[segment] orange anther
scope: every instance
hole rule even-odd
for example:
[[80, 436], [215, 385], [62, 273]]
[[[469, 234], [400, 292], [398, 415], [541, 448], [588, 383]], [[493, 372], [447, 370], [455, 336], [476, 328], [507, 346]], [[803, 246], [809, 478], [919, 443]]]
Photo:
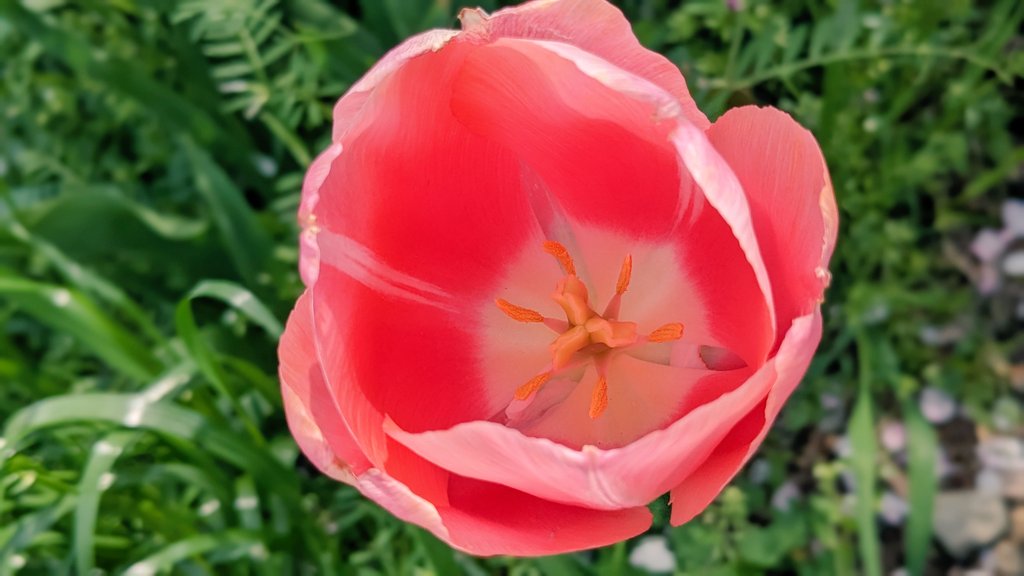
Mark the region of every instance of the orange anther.
[[520, 322], [536, 323], [543, 322], [545, 319], [543, 315], [533, 310], [515, 305], [503, 299], [497, 299], [496, 303], [500, 310], [513, 319]]
[[544, 251], [555, 257], [566, 274], [575, 276], [576, 272], [572, 258], [565, 246], [558, 242], [552, 241], [545, 241], [543, 245]]
[[589, 411], [589, 418], [595, 419], [602, 415], [608, 405], [608, 390], [607, 381], [604, 376], [599, 376], [598, 380], [593, 390]]
[[683, 324], [679, 323], [669, 323], [658, 328], [651, 332], [648, 337], [648, 341], [653, 342], [665, 342], [677, 340], [681, 338], [684, 330]]
[[632, 260], [631, 255], [627, 255], [622, 264], [616, 286], [616, 293], [621, 294], [625, 293], [631, 280]]
[[544, 372], [534, 377], [527, 382], [516, 389], [514, 396], [516, 400], [526, 400], [538, 390], [545, 383], [551, 378], [551, 372]]

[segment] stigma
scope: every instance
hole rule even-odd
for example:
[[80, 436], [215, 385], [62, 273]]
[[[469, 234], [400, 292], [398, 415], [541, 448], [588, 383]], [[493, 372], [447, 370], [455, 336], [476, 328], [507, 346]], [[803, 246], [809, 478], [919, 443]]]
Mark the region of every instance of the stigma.
[[628, 253], [624, 258], [616, 283], [615, 292], [600, 314], [591, 305], [587, 287], [577, 275], [575, 264], [568, 250], [558, 242], [548, 241], [543, 244], [543, 250], [555, 258], [564, 274], [550, 296], [565, 314], [565, 321], [546, 317], [537, 311], [514, 304], [502, 299], [496, 299], [497, 306], [506, 316], [518, 322], [543, 324], [557, 334], [550, 344], [551, 366], [514, 390], [514, 399], [522, 401], [530, 399], [552, 378], [567, 370], [593, 363], [597, 373], [588, 414], [591, 419], [597, 419], [606, 411], [609, 402], [608, 366], [615, 353], [633, 347], [649, 343], [662, 343], [681, 339], [684, 330], [683, 323], [673, 322], [657, 327], [647, 334], [640, 334], [638, 323], [619, 320], [622, 297], [627, 292], [632, 274], [632, 257]]

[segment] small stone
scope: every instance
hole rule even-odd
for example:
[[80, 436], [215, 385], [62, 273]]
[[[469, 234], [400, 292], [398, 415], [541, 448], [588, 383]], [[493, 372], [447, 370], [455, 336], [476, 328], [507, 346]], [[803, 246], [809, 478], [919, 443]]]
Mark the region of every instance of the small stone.
[[1007, 472], [1003, 474], [1003, 495], [1011, 500], [1020, 501], [1024, 501], [1024, 473], [1020, 472]]
[[629, 563], [634, 567], [642, 569], [650, 573], [670, 573], [676, 570], [676, 560], [674, 555], [668, 547], [667, 540], [664, 536], [649, 536], [641, 539], [631, 552], [629, 556]]
[[920, 397], [919, 403], [922, 413], [927, 420], [934, 424], [943, 424], [949, 421], [955, 416], [957, 408], [955, 400], [947, 393], [936, 388], [928, 387], [923, 390]]
[[964, 330], [962, 326], [954, 324], [944, 326], [935, 326], [927, 325], [922, 327], [919, 331], [919, 339], [926, 345], [934, 347], [953, 345], [964, 337]]
[[852, 449], [851, 444], [847, 436], [843, 435], [835, 438], [831, 447], [834, 454], [841, 458], [848, 458], [852, 453]]
[[1001, 472], [1024, 472], [1024, 443], [1021, 439], [1008, 436], [993, 436], [980, 443], [976, 449], [979, 460], [986, 466]]
[[993, 262], [999, 257], [1005, 248], [1008, 242], [1004, 234], [999, 231], [988, 229], [984, 229], [977, 234], [971, 244], [971, 251], [981, 262]]
[[1016, 506], [1011, 512], [1011, 538], [1019, 544], [1024, 544], [1024, 506]]
[[975, 480], [975, 489], [981, 492], [996, 494], [1002, 494], [1003, 488], [1003, 481], [1002, 474], [990, 468], [984, 468], [977, 473]]
[[962, 559], [966, 557], [972, 552], [993, 543], [1008, 527], [1009, 519], [1002, 499], [997, 495], [982, 492], [968, 491], [950, 491], [939, 493], [935, 501], [933, 522], [935, 535], [947, 551], [955, 558]]
[[783, 511], [788, 511], [794, 501], [799, 500], [802, 494], [797, 484], [790, 479], [781, 484], [771, 497], [771, 504], [776, 510]]
[[980, 267], [977, 282], [977, 290], [982, 295], [991, 295], [999, 289], [1000, 285], [1000, 274], [998, 269], [993, 265], [985, 264]]
[[1010, 540], [1003, 540], [994, 548], [995, 565], [996, 573], [1000, 576], [1018, 576], [1024, 573], [1024, 546]]
[[901, 497], [890, 491], [887, 491], [881, 496], [879, 513], [884, 522], [892, 526], [897, 526], [901, 525], [909, 509], [907, 502]]
[[900, 452], [905, 448], [906, 442], [906, 435], [904, 426], [900, 422], [892, 421], [886, 421], [881, 425], [880, 436], [881, 444], [891, 453], [896, 453]]
[[748, 474], [752, 482], [759, 485], [768, 481], [771, 475], [771, 464], [763, 458], [758, 458], [750, 465]]
[[1014, 277], [1024, 277], [1024, 250], [1018, 250], [1006, 255], [1002, 262], [1002, 267], [1003, 271], [1007, 276]]
[[1003, 203], [1002, 210], [1002, 215], [1005, 229], [1018, 237], [1024, 236], [1024, 200], [1007, 200]]

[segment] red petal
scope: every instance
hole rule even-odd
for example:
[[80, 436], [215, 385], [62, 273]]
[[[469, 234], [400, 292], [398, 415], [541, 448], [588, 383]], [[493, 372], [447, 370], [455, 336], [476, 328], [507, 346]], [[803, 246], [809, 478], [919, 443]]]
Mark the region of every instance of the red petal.
[[451, 509], [441, 509], [441, 515], [451, 535], [451, 543], [461, 549], [478, 555], [509, 554], [519, 556], [537, 556], [555, 554], [608, 545], [637, 535], [647, 530], [652, 520], [650, 512], [643, 506], [611, 511], [603, 511], [549, 502], [506, 487], [453, 476], [449, 494]]
[[472, 52], [467, 58], [454, 87], [451, 107], [458, 120], [473, 132], [513, 152], [534, 172], [569, 217], [585, 224], [594, 224], [640, 238], [663, 236], [673, 227], [679, 196], [679, 170], [675, 152], [666, 137], [667, 127], [651, 121], [655, 106], [612, 90], [580, 71], [575, 64], [530, 41], [503, 40]]
[[450, 504], [438, 506], [417, 495], [404, 484], [387, 474], [373, 468], [357, 479], [356, 486], [364, 494], [403, 520], [422, 526], [455, 548], [468, 553], [482, 556], [499, 555], [538, 556], [563, 553], [615, 543], [642, 533], [651, 525], [651, 513], [644, 507], [635, 507], [622, 510], [602, 511], [551, 503], [505, 487], [453, 476], [450, 482]]
[[492, 398], [483, 385], [474, 353], [476, 343], [473, 320], [452, 310], [411, 300], [390, 297], [361, 283], [333, 268], [324, 266], [313, 293], [319, 343], [325, 372], [342, 413], [353, 423], [357, 437], [380, 447], [382, 414], [386, 414], [408, 429], [418, 431], [448, 427], [467, 420], [487, 419], [503, 408], [509, 399]]
[[[472, 46], [454, 41], [438, 51], [425, 53], [409, 60], [381, 81], [340, 143], [344, 150], [335, 160], [319, 191], [320, 200], [313, 209], [321, 261], [358, 277], [379, 277], [382, 270], [390, 275], [380, 279], [394, 285], [398, 277], [461, 297], [481, 297], [494, 286], [511, 252], [542, 241], [536, 219], [521, 186], [519, 160], [498, 145], [474, 135], [452, 117], [450, 106], [454, 77]], [[319, 240], [334, 237], [335, 250]]]

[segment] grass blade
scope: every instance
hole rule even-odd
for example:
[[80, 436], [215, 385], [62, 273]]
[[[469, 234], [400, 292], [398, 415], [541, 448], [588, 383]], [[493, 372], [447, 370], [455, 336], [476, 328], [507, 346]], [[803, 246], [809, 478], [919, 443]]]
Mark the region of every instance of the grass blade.
[[931, 546], [933, 507], [938, 486], [935, 471], [938, 447], [938, 439], [932, 426], [924, 419], [916, 405], [908, 399], [904, 404], [904, 416], [907, 436], [908, 458], [909, 513], [907, 517], [907, 526], [904, 535], [904, 548], [908, 572], [912, 576], [923, 576], [929, 551]]
[[0, 572], [0, 576], [7, 576], [15, 571], [14, 565], [11, 560], [13, 556], [31, 544], [34, 538], [47, 530], [73, 508], [75, 501], [74, 495], [67, 495], [54, 505], [48, 508], [23, 516], [13, 524], [0, 529]]
[[151, 403], [144, 394], [91, 393], [59, 396], [45, 399], [21, 409], [9, 419], [4, 430], [4, 437], [10, 447], [15, 448], [31, 433], [50, 427], [81, 422], [102, 423], [134, 429], [145, 429], [186, 442], [193, 446], [201, 446], [204, 452], [249, 473], [280, 495], [297, 514], [301, 511], [295, 476], [274, 458], [271, 453], [256, 446], [250, 441], [228, 430], [212, 424], [202, 415], [186, 408], [165, 402]]
[[260, 224], [243, 194], [206, 152], [194, 143], [192, 139], [184, 137], [179, 140], [191, 164], [196, 188], [209, 208], [224, 245], [230, 255], [237, 270], [249, 286], [258, 285], [258, 276], [264, 271], [271, 249], [271, 240]]
[[150, 351], [140, 344], [137, 337], [114, 321], [80, 291], [24, 279], [8, 271], [0, 270], [0, 297], [7, 300], [56, 331], [71, 334], [111, 366], [129, 376], [141, 380], [151, 379], [159, 372], [160, 364]]
[[[76, 506], [73, 533], [74, 542], [73, 547], [76, 568], [78, 574], [92, 574], [95, 562], [95, 552], [94, 548], [95, 530], [102, 494], [106, 490], [110, 472], [117, 460], [130, 445], [138, 439], [139, 433], [131, 431], [121, 430], [110, 433], [94, 445], [78, 486], [79, 497]], [[189, 381], [194, 373], [194, 367], [190, 365], [183, 365], [173, 369], [160, 378], [145, 391], [142, 396], [151, 402], [157, 402], [175, 393], [178, 389]]]
[[263, 303], [259, 300], [247, 289], [232, 282], [215, 280], [207, 280], [199, 283], [189, 294], [187, 298], [191, 300], [203, 297], [217, 299], [233, 307], [262, 328], [274, 339], [278, 339], [283, 331], [283, 325]]
[[848, 432], [852, 450], [851, 462], [856, 482], [856, 519], [859, 547], [863, 573], [869, 576], [881, 576], [882, 572], [875, 510], [876, 492], [875, 488], [876, 476], [877, 446], [873, 414], [873, 400], [870, 393], [870, 380], [871, 376], [869, 350], [869, 343], [866, 338], [859, 338], [858, 343], [858, 353], [860, 357], [859, 390], [857, 401], [850, 418]]
[[150, 576], [154, 574], [171, 573], [174, 566], [181, 561], [217, 550], [223, 557], [230, 558], [263, 545], [258, 534], [240, 530], [233, 530], [217, 534], [203, 534], [183, 539], [173, 543], [139, 561], [132, 564], [123, 572], [124, 576]]

